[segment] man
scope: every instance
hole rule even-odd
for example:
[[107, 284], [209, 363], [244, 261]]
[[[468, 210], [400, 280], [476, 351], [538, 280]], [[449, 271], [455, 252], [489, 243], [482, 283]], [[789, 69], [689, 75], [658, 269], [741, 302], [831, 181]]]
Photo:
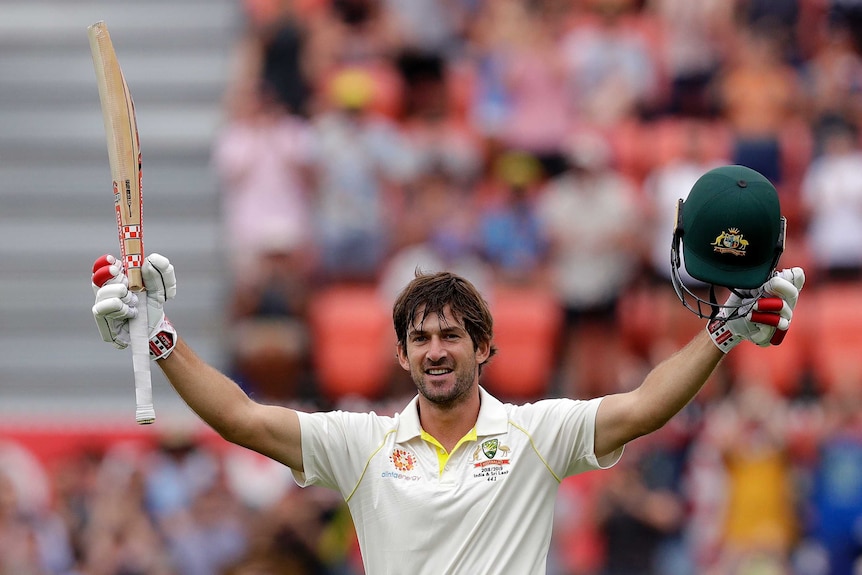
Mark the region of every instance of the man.
[[[447, 272], [420, 274], [400, 293], [393, 310], [398, 362], [411, 375], [419, 393], [402, 412], [390, 418], [370, 413], [307, 413], [252, 401], [235, 383], [204, 362], [181, 340], [164, 316], [163, 303], [176, 293], [174, 268], [165, 257], [153, 253], [143, 266], [152, 336], [161, 343], [157, 362], [183, 400], [225, 439], [261, 453], [290, 467], [298, 484], [327, 486], [339, 490], [351, 510], [367, 574], [500, 574], [539, 575], [545, 573], [556, 491], [564, 477], [585, 471], [610, 467], [618, 461], [627, 442], [660, 428], [692, 399], [730, 348], [746, 339], [767, 346], [777, 332], [787, 330], [804, 276], [800, 268], [773, 273], [775, 261], [755, 249], [759, 236], [745, 224], [735, 234], [750, 234], [750, 259], [735, 254], [726, 275], [745, 282], [763, 276], [756, 288], [733, 292], [724, 306], [715, 305], [710, 328], [652, 370], [638, 389], [591, 400], [551, 399], [525, 405], [502, 404], [479, 386], [480, 371], [495, 353], [492, 316], [480, 293], [467, 280]], [[127, 319], [136, 313], [137, 297], [126, 289], [121, 266], [111, 256], [102, 256], [94, 268], [96, 303], [93, 310], [102, 338], [124, 348], [128, 343]], [[725, 214], [706, 214], [694, 199], [742, 193], [739, 212], [758, 211], [762, 198], [775, 192], [751, 174], [736, 172], [705, 176], [706, 184], [692, 188], [690, 215], [706, 220], [699, 225], [725, 227]], [[713, 262], [708, 254], [698, 261], [707, 272], [721, 265], [729, 252], [718, 251]], [[759, 225], [779, 229], [775, 212]]]

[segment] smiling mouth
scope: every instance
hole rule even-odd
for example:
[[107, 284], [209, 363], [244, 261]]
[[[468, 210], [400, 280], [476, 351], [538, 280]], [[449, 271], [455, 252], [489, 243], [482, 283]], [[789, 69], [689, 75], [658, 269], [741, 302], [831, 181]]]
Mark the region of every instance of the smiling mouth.
[[453, 370], [449, 368], [430, 368], [425, 371], [426, 374], [433, 376], [440, 376], [445, 375], [452, 372]]

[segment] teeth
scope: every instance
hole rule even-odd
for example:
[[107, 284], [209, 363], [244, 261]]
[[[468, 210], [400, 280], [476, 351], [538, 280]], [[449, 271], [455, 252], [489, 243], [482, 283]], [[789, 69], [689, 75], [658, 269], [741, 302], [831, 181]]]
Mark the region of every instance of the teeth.
[[428, 373], [432, 375], [442, 375], [448, 372], [448, 370], [446, 369], [432, 369], [428, 370]]

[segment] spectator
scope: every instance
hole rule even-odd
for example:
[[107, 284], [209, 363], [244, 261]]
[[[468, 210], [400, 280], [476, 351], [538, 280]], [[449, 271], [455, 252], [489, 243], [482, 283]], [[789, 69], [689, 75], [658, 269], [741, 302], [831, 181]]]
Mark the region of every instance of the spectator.
[[815, 272], [820, 271], [826, 280], [845, 279], [858, 279], [862, 270], [862, 151], [859, 146], [858, 127], [845, 119], [838, 117], [822, 123], [820, 130], [821, 154], [812, 161], [803, 180], [801, 195], [808, 224], [806, 237], [813, 256], [812, 261]]
[[196, 495], [187, 513], [173, 516], [165, 521], [162, 527], [174, 569], [183, 575], [220, 575], [225, 567], [230, 565], [243, 556], [248, 545], [249, 531], [245, 516], [232, 494], [219, 481]]
[[565, 93], [565, 68], [559, 54], [559, 20], [544, 19], [540, 6], [517, 0], [485, 2], [473, 30], [473, 56], [477, 63], [479, 93], [475, 109], [478, 131], [504, 148], [521, 150], [541, 158], [559, 152], [568, 129], [570, 114], [570, 106]]
[[562, 41], [561, 48], [567, 76], [567, 88], [574, 110], [574, 122], [592, 122], [604, 127], [610, 127], [623, 121], [648, 115], [660, 107], [664, 89], [660, 67], [660, 54], [650, 39], [648, 21], [633, 0], [597, 0], [587, 4], [588, 11], [576, 19]]
[[584, 130], [573, 137], [567, 151], [567, 170], [551, 180], [537, 193], [536, 214], [550, 244], [549, 263], [552, 286], [565, 308], [565, 327], [557, 372], [561, 382], [561, 394], [571, 397], [594, 397], [618, 390], [619, 362], [622, 352], [618, 329], [614, 322], [618, 300], [628, 287], [637, 268], [636, 248], [644, 232], [639, 229], [636, 190], [633, 183], [612, 168], [610, 146], [598, 133]]
[[277, 233], [272, 239], [269, 248], [264, 248], [245, 274], [236, 280], [230, 303], [230, 318], [234, 326], [229, 343], [231, 358], [231, 370], [239, 383], [249, 392], [265, 401], [280, 403], [317, 397], [311, 383], [310, 368], [309, 331], [307, 323], [307, 307], [309, 299], [309, 287], [314, 271], [311, 254], [298, 250], [285, 247], [286, 243]]
[[213, 454], [202, 448], [187, 431], [177, 430], [168, 432], [161, 438], [157, 449], [153, 451], [147, 459], [146, 467], [148, 471], [144, 479], [145, 500], [147, 509], [156, 521], [169, 521], [171, 517], [189, 513], [197, 497], [202, 493], [211, 488], [216, 480], [218, 469], [217, 461]]
[[4, 575], [65, 575], [73, 566], [73, 557], [68, 531], [58, 515], [47, 508], [32, 509], [27, 506], [19, 495], [19, 489], [11, 478], [8, 470], [0, 468], [0, 572]]
[[711, 87], [716, 76], [720, 72], [727, 49], [727, 43], [734, 28], [733, 20], [735, 3], [722, 0], [702, 0], [696, 3], [685, 0], [647, 0], [646, 10], [657, 18], [663, 31], [660, 66], [665, 70], [669, 84], [669, 95], [666, 110], [671, 116], [708, 118], [714, 116], [716, 112], [714, 99], [711, 94]]
[[88, 575], [114, 575], [118, 573], [139, 573], [143, 575], [174, 575], [168, 550], [164, 547], [163, 534], [147, 512], [145, 489], [144, 485], [146, 476], [142, 468], [124, 454], [114, 450], [100, 460], [92, 491], [86, 501], [86, 522], [83, 527], [80, 539], [80, 570]]
[[[668, 285], [671, 279], [670, 249], [677, 216], [677, 203], [701, 176], [709, 170], [731, 162], [722, 154], [724, 148], [720, 143], [723, 124], [690, 118], [679, 123], [681, 142], [679, 153], [650, 171], [642, 184], [645, 239], [640, 244], [640, 254], [642, 258], [642, 276], [636, 279], [627, 295], [620, 316], [625, 334], [627, 349], [650, 363], [690, 336], [699, 326], [695, 325]], [[679, 271], [686, 285], [705, 293], [707, 286], [688, 275], [683, 265]]]
[[720, 572], [749, 569], [756, 565], [782, 573], [789, 569], [791, 552], [800, 534], [793, 469], [788, 443], [788, 405], [771, 387], [755, 384], [747, 384], [740, 381], [710, 415], [706, 423], [708, 438], [713, 441], [724, 461], [726, 488], [722, 517], [714, 517], [722, 526], [718, 566]]
[[380, 0], [390, 25], [394, 32], [396, 42], [404, 48], [426, 54], [446, 57], [458, 51], [462, 32], [467, 20], [471, 16], [468, 2], [427, 0]]
[[457, 109], [456, 85], [461, 79], [450, 63], [438, 56], [404, 50], [396, 59], [404, 88], [404, 102], [400, 124], [411, 150], [416, 156], [415, 176], [421, 177], [438, 172], [458, 187], [472, 186], [481, 174], [484, 150], [484, 143], [463, 117], [463, 111]]
[[858, 388], [855, 384], [832, 388], [817, 409], [823, 429], [817, 431], [818, 454], [811, 471], [811, 488], [805, 513], [808, 543], [804, 550], [815, 549], [820, 569], [810, 569], [805, 572], [813, 575], [839, 575], [857, 572], [862, 564], [862, 534], [859, 529], [862, 522], [862, 492], [859, 487], [862, 476], [862, 421], [860, 417], [862, 402]]
[[537, 212], [536, 198], [541, 181], [544, 176], [542, 166], [535, 157], [527, 153], [515, 151], [505, 151], [492, 160], [491, 171], [482, 194], [478, 219], [479, 251], [494, 271], [497, 280], [506, 283], [523, 283], [536, 285], [545, 281], [548, 252], [548, 239]]
[[722, 116], [728, 121], [735, 139], [732, 162], [755, 169], [780, 188], [785, 176], [783, 169], [781, 135], [798, 118], [801, 111], [801, 85], [799, 77], [795, 70], [783, 60], [783, 46], [771, 30], [761, 27], [743, 27], [731, 44], [732, 51], [717, 80], [715, 87]]
[[264, 93], [249, 88], [228, 102], [228, 120], [217, 136], [213, 148], [213, 167], [219, 178], [222, 192], [221, 208], [226, 235], [226, 247], [230, 255], [231, 279], [242, 277], [258, 264], [258, 258], [269, 248], [276, 231], [283, 250], [308, 250], [311, 233], [309, 222], [311, 217], [311, 159], [308, 154], [312, 148], [310, 127], [299, 117], [287, 113]]
[[807, 103], [807, 115], [815, 124], [825, 117], [838, 116], [846, 118], [852, 123], [857, 124], [862, 118], [862, 58], [856, 48], [850, 31], [842, 26], [821, 24], [818, 28], [816, 49], [810, 58], [802, 63], [799, 71]]
[[236, 46], [233, 67], [228, 88], [228, 95], [244, 91], [250, 87], [261, 91], [281, 108], [293, 115], [305, 117], [310, 113], [315, 80], [311, 63], [312, 59], [308, 47], [313, 35], [319, 12], [316, 0], [241, 0], [240, 5], [245, 24]]
[[360, 69], [345, 69], [334, 77], [328, 88], [332, 106], [330, 110], [317, 116], [314, 121], [316, 144], [315, 154], [318, 182], [315, 216], [316, 241], [320, 255], [318, 270], [323, 281], [375, 281], [389, 249], [391, 222], [386, 207], [399, 184], [403, 184], [412, 172], [415, 162], [400, 130], [391, 120], [375, 114], [369, 109], [376, 87], [371, 75]]
[[609, 551], [605, 559], [601, 575], [694, 575], [694, 569], [687, 551], [682, 545], [681, 536], [687, 516], [686, 501], [683, 495], [681, 482], [688, 439], [684, 424], [665, 430], [657, 436], [633, 445], [634, 457], [612, 472], [598, 493], [598, 523]]
[[434, 170], [421, 174], [405, 189], [404, 202], [395, 228], [397, 240], [396, 248], [387, 260], [380, 277], [381, 293], [387, 303], [394, 302], [402, 286], [413, 277], [417, 267], [428, 272], [448, 269], [462, 273], [477, 285], [492, 292], [492, 270], [479, 257], [478, 237], [475, 231], [479, 210], [471, 206], [475, 201], [470, 190], [464, 190], [446, 170]]

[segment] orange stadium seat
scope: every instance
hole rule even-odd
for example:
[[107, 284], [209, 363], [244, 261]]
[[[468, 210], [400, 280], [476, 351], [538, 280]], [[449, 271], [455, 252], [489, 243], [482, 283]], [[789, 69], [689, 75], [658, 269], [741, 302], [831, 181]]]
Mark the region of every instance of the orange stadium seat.
[[534, 400], [543, 396], [549, 391], [555, 364], [555, 358], [562, 325], [562, 309], [556, 297], [548, 290], [537, 288], [498, 286], [489, 301], [494, 318], [494, 342], [499, 351], [483, 371], [483, 383], [490, 392], [508, 400]]
[[339, 285], [327, 288], [314, 294], [309, 307], [309, 325], [312, 341], [312, 359], [320, 394], [332, 401], [347, 397], [356, 396], [372, 400], [380, 398], [386, 391], [393, 368], [395, 336], [387, 309], [374, 286]]
[[685, 308], [674, 292], [669, 281], [665, 284], [632, 286], [620, 299], [617, 311], [617, 320], [623, 344], [634, 355], [647, 359], [656, 359], [656, 353], [662, 357], [674, 350], [687, 344], [695, 334], [704, 329], [705, 322]]
[[862, 287], [858, 282], [847, 284], [823, 284], [818, 286], [811, 303], [806, 303], [813, 313], [811, 335], [812, 367], [816, 385], [821, 393], [839, 386], [862, 386], [862, 303], [859, 299]]

